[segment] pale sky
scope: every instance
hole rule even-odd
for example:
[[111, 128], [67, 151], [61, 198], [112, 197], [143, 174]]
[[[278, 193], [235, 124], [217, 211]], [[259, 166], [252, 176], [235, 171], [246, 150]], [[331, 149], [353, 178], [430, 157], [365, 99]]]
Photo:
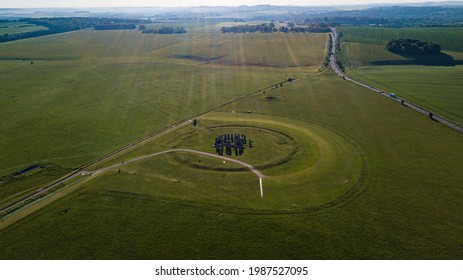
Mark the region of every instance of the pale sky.
[[[263, 4], [280, 5], [299, 5], [303, 6], [336, 5], [362, 4], [381, 3], [393, 4], [394, 3], [419, 3], [428, 1], [430, 0], [189, 0], [191, 1], [183, 0], [0, 0], [0, 8], [36, 8], [59, 7], [140, 7], [147, 6], [156, 7], [199, 6], [228, 6], [251, 5]], [[440, 2], [444, 0], [434, 0], [434, 2]]]

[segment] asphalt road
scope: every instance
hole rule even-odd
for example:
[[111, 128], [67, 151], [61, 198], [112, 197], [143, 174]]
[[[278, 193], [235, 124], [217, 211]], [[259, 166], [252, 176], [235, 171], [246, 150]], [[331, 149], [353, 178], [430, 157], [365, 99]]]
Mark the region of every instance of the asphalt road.
[[340, 77], [347, 81], [349, 81], [391, 99], [418, 112], [427, 116], [434, 121], [436, 121], [445, 125], [462, 133], [463, 133], [463, 127], [448, 119], [444, 117], [434, 113], [420, 106], [401, 97], [392, 97], [391, 94], [381, 89], [362, 83], [351, 78], [346, 75], [339, 67], [336, 62], [336, 43], [338, 39], [338, 36], [335, 28], [331, 28], [331, 35], [332, 41], [330, 57], [330, 65], [334, 72]]

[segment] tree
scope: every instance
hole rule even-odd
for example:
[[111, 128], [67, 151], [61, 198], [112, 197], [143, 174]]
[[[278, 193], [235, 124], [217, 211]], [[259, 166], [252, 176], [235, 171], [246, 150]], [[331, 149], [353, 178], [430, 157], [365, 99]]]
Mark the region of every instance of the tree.
[[187, 33], [187, 32], [184, 27], [176, 27], [178, 28], [170, 27], [162, 27], [159, 29], [146, 29], [142, 30], [142, 34], [180, 34]]
[[402, 55], [432, 55], [441, 53], [441, 48], [439, 44], [431, 42], [424, 42], [419, 40], [411, 39], [393, 39], [386, 45], [386, 49], [391, 52]]

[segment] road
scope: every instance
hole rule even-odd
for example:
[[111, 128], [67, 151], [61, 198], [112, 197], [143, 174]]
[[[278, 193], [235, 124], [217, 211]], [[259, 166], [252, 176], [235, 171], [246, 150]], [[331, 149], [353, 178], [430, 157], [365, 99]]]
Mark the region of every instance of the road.
[[444, 117], [434, 113], [404, 98], [400, 97], [393, 97], [387, 92], [383, 90], [360, 82], [353, 79], [349, 77], [341, 70], [337, 64], [336, 57], [336, 43], [338, 39], [338, 36], [335, 28], [331, 28], [331, 35], [332, 41], [330, 57], [330, 65], [333, 70], [337, 75], [346, 80], [368, 89], [384, 96], [427, 116], [434, 121], [436, 121], [445, 125], [462, 133], [463, 133], [463, 127], [448, 119]]

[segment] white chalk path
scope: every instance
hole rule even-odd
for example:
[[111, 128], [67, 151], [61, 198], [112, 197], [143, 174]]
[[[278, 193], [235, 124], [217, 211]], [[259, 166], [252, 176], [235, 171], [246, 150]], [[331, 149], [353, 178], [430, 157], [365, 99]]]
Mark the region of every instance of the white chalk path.
[[107, 167], [98, 170], [92, 171], [84, 171], [80, 174], [86, 174], [95, 175], [99, 173], [125, 165], [131, 163], [145, 159], [173, 152], [188, 152], [216, 158], [221, 159], [225, 161], [230, 161], [241, 165], [246, 167], [255, 174], [259, 177], [260, 193], [263, 198], [263, 178], [267, 177], [258, 170], [253, 166], [249, 164], [239, 160], [206, 152], [188, 149], [172, 149], [147, 155], [136, 158], [126, 161]]
[[[32, 194], [1, 209], [0, 210], [0, 214], [2, 214], [13, 209], [17, 208], [21, 205], [20, 209], [24, 208], [36, 202], [36, 201], [32, 199], [40, 196], [58, 186], [65, 183], [74, 178], [78, 176], [85, 175], [90, 175], [94, 176], [102, 172], [122, 166], [131, 163], [152, 157], [168, 153], [175, 152], [185, 152], [194, 153], [206, 156], [213, 157], [227, 161], [231, 161], [246, 167], [259, 177], [260, 193], [263, 198], [263, 190], [262, 179], [267, 177], [259, 171], [253, 166], [242, 161], [210, 153], [188, 149], [172, 149], [164, 151], [143, 156], [126, 161], [107, 167], [93, 171], [89, 171], [77, 170], [67, 175], [61, 179], [54, 183], [46, 187], [42, 188], [38, 190]], [[33, 201], [30, 203], [24, 204], [29, 201]]]

